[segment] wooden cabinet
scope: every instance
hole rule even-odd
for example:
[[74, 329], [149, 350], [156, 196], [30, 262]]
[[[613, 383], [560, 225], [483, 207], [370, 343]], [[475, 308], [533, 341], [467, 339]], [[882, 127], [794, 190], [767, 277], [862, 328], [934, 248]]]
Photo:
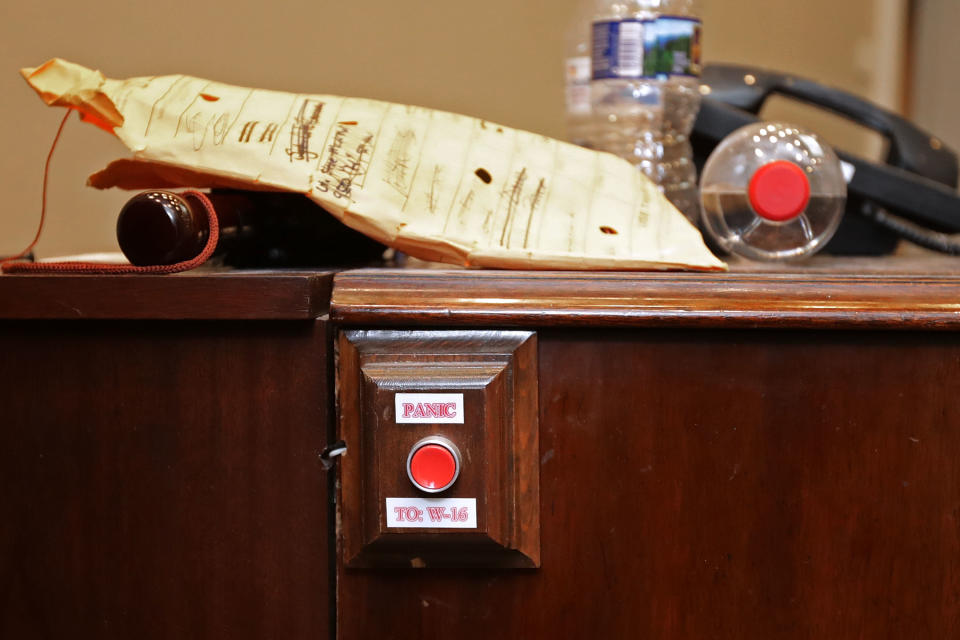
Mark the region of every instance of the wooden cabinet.
[[[581, 274], [432, 270], [356, 270], [339, 273], [205, 274], [154, 278], [34, 276], [0, 277], [0, 407], [0, 637], [447, 638], [531, 637], [770, 638], [953, 637], [960, 621], [960, 283], [950, 264], [874, 272], [816, 262], [802, 271], [722, 274]], [[531, 477], [514, 473], [518, 457], [473, 459], [506, 447], [516, 429], [536, 424], [537, 561], [517, 566], [438, 567], [430, 560], [464, 553], [451, 531], [412, 530], [408, 539], [377, 523], [390, 491], [413, 495], [401, 459], [414, 441], [439, 431], [455, 441], [464, 432], [426, 422], [397, 430], [394, 392], [457, 393], [462, 385], [470, 433], [463, 442], [463, 496], [508, 512], [506, 496], [529, 495]], [[330, 474], [317, 460], [321, 449], [342, 437], [348, 450]], [[519, 396], [535, 400], [531, 414], [511, 409]], [[496, 539], [511, 549], [513, 529], [500, 527]], [[370, 543], [387, 554], [350, 554]]]
[[338, 568], [338, 625], [340, 638], [636, 638], [865, 638], [952, 637], [960, 624], [960, 338], [960, 279], [949, 275], [783, 273], [711, 275], [675, 274], [563, 274], [360, 271], [338, 275], [330, 313], [338, 326], [402, 330], [477, 328], [535, 330], [538, 358], [541, 566], [530, 571]]
[[316, 455], [326, 446], [331, 416], [328, 324], [325, 319], [331, 274], [138, 277], [0, 276], [0, 465], [0, 638], [321, 638], [331, 630], [327, 480]]

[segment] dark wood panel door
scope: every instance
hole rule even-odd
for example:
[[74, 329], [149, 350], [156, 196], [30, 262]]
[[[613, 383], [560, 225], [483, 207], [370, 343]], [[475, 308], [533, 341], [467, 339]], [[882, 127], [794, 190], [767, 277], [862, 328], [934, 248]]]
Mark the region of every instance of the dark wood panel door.
[[541, 568], [529, 571], [340, 569], [341, 638], [483, 638], [498, 637], [635, 638], [952, 638], [960, 626], [960, 343], [956, 335], [897, 332], [588, 330], [539, 333], [540, 408]]
[[107, 321], [60, 320], [0, 322], [0, 628], [0, 638], [321, 638], [330, 635], [327, 478], [316, 457], [326, 443], [330, 422], [329, 330], [325, 321]]

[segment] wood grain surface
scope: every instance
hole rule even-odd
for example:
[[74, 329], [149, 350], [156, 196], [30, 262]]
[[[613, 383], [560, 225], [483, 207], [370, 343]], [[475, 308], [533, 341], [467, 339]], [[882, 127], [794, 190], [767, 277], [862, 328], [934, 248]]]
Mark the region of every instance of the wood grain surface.
[[540, 332], [542, 568], [532, 572], [412, 570], [405, 571], [343, 570], [340, 585], [340, 638], [799, 638], [948, 638], [960, 628], [960, 402], [960, 338], [944, 333], [747, 331], [598, 331]]
[[357, 270], [336, 275], [330, 315], [339, 323], [357, 325], [401, 324], [438, 326], [551, 327], [833, 328], [960, 329], [960, 274], [952, 262], [939, 261], [901, 264], [901, 269], [855, 271], [848, 266], [860, 264], [849, 259], [836, 262], [837, 272], [795, 269], [762, 272], [741, 270], [725, 274], [572, 272], [519, 272], [480, 270]]
[[240, 271], [199, 269], [175, 275], [89, 275], [20, 274], [0, 276], [0, 317], [11, 319], [310, 319], [327, 313], [332, 277], [332, 271]]
[[[316, 457], [326, 444], [330, 425], [329, 329], [324, 321], [169, 322], [165, 321], [7, 321], [0, 321], [0, 531], [0, 638], [159, 638], [321, 638], [330, 632], [327, 478]], [[83, 281], [95, 288], [95, 277]]]
[[[441, 270], [359, 270], [337, 275], [330, 312], [339, 328], [417, 332], [425, 326], [462, 330], [528, 328], [537, 330], [541, 568], [529, 570], [338, 569], [336, 634], [342, 638], [898, 638], [953, 638], [960, 625], [960, 281], [950, 261], [862, 269], [814, 262], [808, 269], [750, 270], [715, 275], [542, 273]], [[332, 426], [331, 329], [323, 318], [330, 274], [257, 273], [160, 277], [0, 276], [0, 589], [0, 638], [315, 638], [333, 633], [327, 479], [315, 460]]]

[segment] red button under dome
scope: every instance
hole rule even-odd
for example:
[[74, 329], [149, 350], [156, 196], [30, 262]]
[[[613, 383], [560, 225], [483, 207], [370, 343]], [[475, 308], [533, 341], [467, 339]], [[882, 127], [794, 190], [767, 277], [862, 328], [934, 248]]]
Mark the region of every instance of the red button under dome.
[[455, 454], [448, 448], [440, 444], [431, 443], [421, 446], [414, 451], [409, 462], [409, 471], [411, 480], [421, 489], [429, 491], [440, 491], [451, 485], [457, 477], [458, 471], [458, 463]]
[[810, 185], [804, 170], [793, 162], [778, 160], [760, 167], [753, 175], [750, 181], [748, 191], [750, 204], [758, 215], [773, 222], [786, 222], [796, 217], [806, 209], [810, 199]]

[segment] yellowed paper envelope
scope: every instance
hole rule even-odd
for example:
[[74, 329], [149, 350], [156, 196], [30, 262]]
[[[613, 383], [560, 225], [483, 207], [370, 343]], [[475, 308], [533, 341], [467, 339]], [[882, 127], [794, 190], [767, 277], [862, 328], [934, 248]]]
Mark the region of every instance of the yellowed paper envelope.
[[21, 73], [47, 104], [75, 108], [87, 120], [116, 135], [133, 153], [90, 177], [90, 184], [98, 188], [225, 187], [303, 192], [349, 226], [414, 257], [463, 265], [535, 269], [725, 269], [725, 265], [707, 250], [698, 231], [664, 198], [654, 185], [624, 160], [534, 134], [460, 115], [411, 106], [339, 96], [295, 94], [236, 87], [187, 76], [165, 76], [112, 80], [98, 72], [57, 58]]

